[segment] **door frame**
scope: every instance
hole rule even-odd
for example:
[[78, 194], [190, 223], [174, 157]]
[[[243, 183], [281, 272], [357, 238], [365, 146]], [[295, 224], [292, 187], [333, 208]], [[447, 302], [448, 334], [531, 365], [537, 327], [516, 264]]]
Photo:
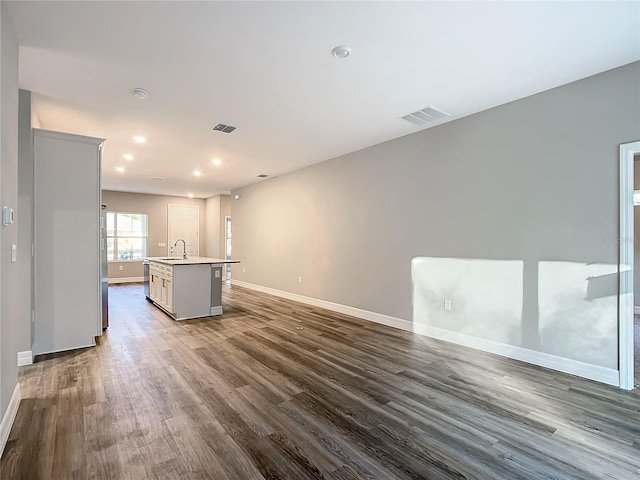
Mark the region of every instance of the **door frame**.
[[[225, 215], [224, 224], [224, 254], [223, 258], [226, 260], [231, 260], [231, 258], [228, 258], [227, 243], [229, 231], [229, 225], [231, 222], [231, 215]], [[229, 264], [224, 264], [224, 277], [226, 280], [230, 280], [230, 275], [228, 274], [232, 271]]]
[[621, 389], [630, 390], [634, 388], [634, 245], [634, 207], [633, 203], [634, 183], [634, 155], [640, 152], [640, 141], [619, 145], [620, 198], [619, 265], [618, 263], [619, 283], [618, 305], [619, 325], [618, 333], [619, 339], [619, 385]]

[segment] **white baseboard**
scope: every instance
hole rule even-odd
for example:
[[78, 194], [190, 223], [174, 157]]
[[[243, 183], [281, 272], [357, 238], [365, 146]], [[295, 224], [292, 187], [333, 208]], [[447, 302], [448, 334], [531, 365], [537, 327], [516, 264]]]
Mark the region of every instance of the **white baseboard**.
[[349, 315], [396, 328], [413, 332], [413, 326], [412, 322], [394, 317], [349, 306], [284, 291], [278, 290], [233, 279], [231, 279], [231, 284], [236, 285], [280, 297], [306, 304]]
[[109, 284], [134, 283], [144, 282], [144, 277], [118, 277], [116, 278], [109, 278], [108, 281]]
[[17, 365], [20, 366], [24, 366], [33, 364], [33, 356], [32, 351], [23, 351], [17, 353]]
[[78, 346], [68, 347], [51, 351], [47, 351], [39, 352], [35, 353], [34, 356], [47, 355], [57, 353], [67, 352], [71, 352], [75, 350], [79, 350], [96, 347], [97, 345], [95, 339], [97, 337], [94, 337], [94, 341], [90, 344], [83, 346]]
[[410, 321], [323, 300], [232, 279], [231, 284], [265, 293], [352, 316], [456, 344], [555, 370], [614, 386], [619, 386], [619, 371], [615, 369], [594, 365], [520, 347], [497, 342], [446, 330], [424, 325], [415, 325]]
[[546, 353], [506, 344], [426, 325], [415, 325], [415, 333], [446, 341], [452, 343], [517, 360], [585, 378], [614, 386], [619, 386], [619, 370], [595, 365]]
[[1, 456], [7, 443], [10, 432], [17, 413], [21, 398], [20, 385], [16, 384], [14, 391], [0, 424], [0, 456]]

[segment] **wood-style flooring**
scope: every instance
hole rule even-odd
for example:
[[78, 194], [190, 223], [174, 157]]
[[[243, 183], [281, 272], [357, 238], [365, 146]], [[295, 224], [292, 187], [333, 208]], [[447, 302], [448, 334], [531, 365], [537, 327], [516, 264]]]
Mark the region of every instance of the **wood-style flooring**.
[[380, 479], [640, 479], [640, 395], [581, 379], [237, 287], [224, 287], [224, 316], [177, 323], [144, 300], [140, 284], [110, 287], [111, 326], [98, 347], [51, 356], [21, 370], [23, 398], [1, 462], [1, 480], [22, 479], [239, 479]]
[[634, 384], [636, 388], [640, 388], [640, 316], [634, 314], [634, 374], [635, 380]]

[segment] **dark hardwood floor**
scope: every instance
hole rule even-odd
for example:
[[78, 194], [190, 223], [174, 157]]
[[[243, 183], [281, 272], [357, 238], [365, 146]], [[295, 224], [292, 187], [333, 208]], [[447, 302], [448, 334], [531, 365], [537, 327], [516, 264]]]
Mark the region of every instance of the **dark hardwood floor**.
[[23, 400], [1, 462], [1, 479], [294, 479], [504, 479], [640, 479], [640, 395], [577, 378], [236, 287], [224, 287], [225, 312], [224, 316], [177, 323], [143, 300], [141, 284], [110, 287], [111, 326], [98, 347], [49, 357], [21, 370]]

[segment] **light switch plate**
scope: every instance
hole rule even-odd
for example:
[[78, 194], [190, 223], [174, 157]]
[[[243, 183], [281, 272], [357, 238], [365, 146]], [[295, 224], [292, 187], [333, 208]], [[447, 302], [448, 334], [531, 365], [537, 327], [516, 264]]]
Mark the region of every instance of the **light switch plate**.
[[12, 224], [14, 221], [14, 211], [13, 209], [6, 206], [3, 207], [2, 218], [2, 224], [6, 226]]
[[14, 263], [17, 261], [17, 245], [13, 244], [11, 246], [11, 262]]
[[158, 243], [157, 246], [160, 247], [166, 247], [166, 243]]

